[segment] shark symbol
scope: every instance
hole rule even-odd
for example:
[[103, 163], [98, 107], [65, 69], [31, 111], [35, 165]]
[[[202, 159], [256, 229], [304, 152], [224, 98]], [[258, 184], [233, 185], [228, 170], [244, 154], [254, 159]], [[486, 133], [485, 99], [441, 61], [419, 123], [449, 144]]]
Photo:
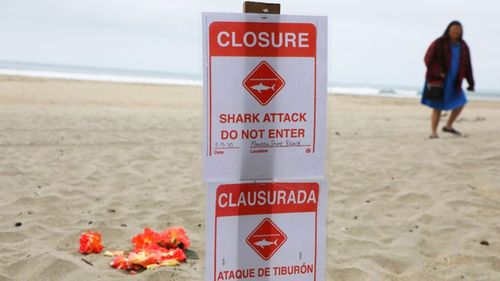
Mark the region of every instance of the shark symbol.
[[263, 91], [269, 90], [270, 89], [275, 90], [275, 85], [277, 84], [274, 84], [270, 87], [265, 85], [261, 82], [260, 84], [257, 84], [250, 87], [250, 88], [259, 92], [260, 94]]
[[254, 243], [253, 244], [259, 247], [263, 248], [267, 246], [273, 245], [277, 246], [277, 240], [273, 241], [275, 242], [267, 241], [265, 238], [261, 240]]

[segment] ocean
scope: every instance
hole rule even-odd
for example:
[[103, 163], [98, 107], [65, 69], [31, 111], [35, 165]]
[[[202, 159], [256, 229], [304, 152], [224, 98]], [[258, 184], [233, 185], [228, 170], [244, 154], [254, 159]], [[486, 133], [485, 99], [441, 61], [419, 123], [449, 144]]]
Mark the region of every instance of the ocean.
[[[68, 79], [95, 81], [102, 81], [126, 83], [152, 84], [169, 85], [188, 85], [201, 86], [203, 82], [202, 74], [162, 72], [158, 71], [138, 70], [103, 68], [69, 65], [44, 64], [36, 63], [5, 61], [0, 61], [0, 75], [12, 75], [32, 77]], [[347, 95], [376, 96], [419, 99], [421, 95], [421, 88], [409, 87], [378, 85], [373, 85], [338, 83], [329, 82], [328, 89], [328, 93], [332, 94]], [[480, 91], [467, 95], [470, 100], [483, 100], [500, 101], [500, 91]]]

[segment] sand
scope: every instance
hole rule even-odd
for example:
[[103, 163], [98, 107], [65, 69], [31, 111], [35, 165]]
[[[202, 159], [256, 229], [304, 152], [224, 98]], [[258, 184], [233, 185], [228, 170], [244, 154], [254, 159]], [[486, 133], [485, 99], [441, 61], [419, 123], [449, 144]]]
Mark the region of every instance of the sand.
[[[204, 186], [201, 180], [202, 92], [200, 87], [140, 85], [42, 79], [2, 76], [0, 80], [0, 280], [202, 280], [204, 246]], [[327, 176], [330, 186], [327, 226], [328, 235], [327, 280], [500, 280], [500, 102], [470, 102], [455, 126], [467, 136], [458, 137], [442, 134], [435, 140], [428, 139], [430, 111], [413, 99], [403, 99], [330, 95], [328, 99], [328, 139]], [[131, 237], [148, 227], [159, 231], [174, 225], [184, 226], [192, 240], [192, 247], [202, 258], [176, 267], [162, 268], [130, 276], [109, 267], [110, 258], [99, 255], [83, 256], [77, 252], [80, 232], [88, 229], [102, 232], [107, 250], [129, 249]]]

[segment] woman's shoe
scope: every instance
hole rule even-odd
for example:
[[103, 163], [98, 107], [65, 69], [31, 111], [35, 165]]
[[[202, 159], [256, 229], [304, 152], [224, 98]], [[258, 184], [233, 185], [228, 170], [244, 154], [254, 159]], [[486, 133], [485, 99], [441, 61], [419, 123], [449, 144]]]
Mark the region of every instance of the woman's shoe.
[[452, 128], [443, 127], [442, 130], [444, 132], [450, 133], [455, 135], [459, 136], [463, 135], [461, 133]]

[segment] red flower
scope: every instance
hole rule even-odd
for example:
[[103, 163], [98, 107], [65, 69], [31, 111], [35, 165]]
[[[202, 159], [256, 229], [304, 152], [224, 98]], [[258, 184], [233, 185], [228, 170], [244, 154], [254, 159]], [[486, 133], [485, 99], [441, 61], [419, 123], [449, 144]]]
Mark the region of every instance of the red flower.
[[82, 233], [79, 240], [80, 244], [79, 252], [83, 254], [98, 253], [102, 251], [104, 247], [101, 243], [101, 234], [96, 232], [88, 231], [86, 233]]
[[159, 245], [168, 249], [173, 248], [188, 249], [190, 245], [190, 240], [188, 236], [186, 235], [186, 231], [181, 227], [172, 227], [165, 230], [165, 231], [160, 234]]
[[113, 267], [117, 269], [122, 269], [126, 270], [129, 269], [128, 261], [127, 260], [124, 256], [120, 255], [121, 256], [116, 256], [110, 264]]
[[144, 248], [150, 245], [156, 245], [160, 239], [160, 235], [149, 228], [144, 228], [144, 232], [145, 233], [139, 234], [132, 239], [132, 243], [134, 244], [135, 248], [135, 250], [139, 250]]
[[143, 267], [147, 267], [150, 265], [154, 264], [158, 264], [161, 260], [161, 253], [159, 252], [150, 252], [145, 250], [141, 250], [137, 252], [133, 252], [129, 253], [128, 258], [127, 257], [128, 262], [131, 266], [138, 265], [142, 266]]
[[187, 259], [184, 249], [189, 248], [190, 241], [186, 234], [185, 230], [181, 227], [174, 227], [166, 229], [163, 233], [157, 233], [149, 228], [145, 228], [143, 233], [137, 235], [131, 240], [135, 247], [134, 250], [127, 255], [123, 255], [123, 252], [106, 252], [110, 255], [116, 255], [110, 265], [115, 268], [120, 269], [127, 270], [132, 274], [145, 269], [152, 269], [163, 266], [176, 266]]
[[[149, 245], [140, 250], [136, 250], [130, 253], [126, 259], [126, 263], [129, 269], [133, 268], [137, 268], [137, 266], [148, 268], [161, 265], [175, 265], [179, 263], [170, 262], [165, 263], [163, 262], [169, 261], [173, 261], [182, 262], [186, 260], [186, 256], [183, 250], [178, 248], [168, 250], [162, 247], [155, 245]], [[117, 260], [118, 265], [122, 260]]]
[[181, 262], [185, 261], [187, 257], [186, 257], [185, 253], [182, 249], [179, 248], [175, 249], [170, 249], [166, 255], [163, 255], [163, 257], [162, 261], [175, 259], [176, 260], [180, 262]]

